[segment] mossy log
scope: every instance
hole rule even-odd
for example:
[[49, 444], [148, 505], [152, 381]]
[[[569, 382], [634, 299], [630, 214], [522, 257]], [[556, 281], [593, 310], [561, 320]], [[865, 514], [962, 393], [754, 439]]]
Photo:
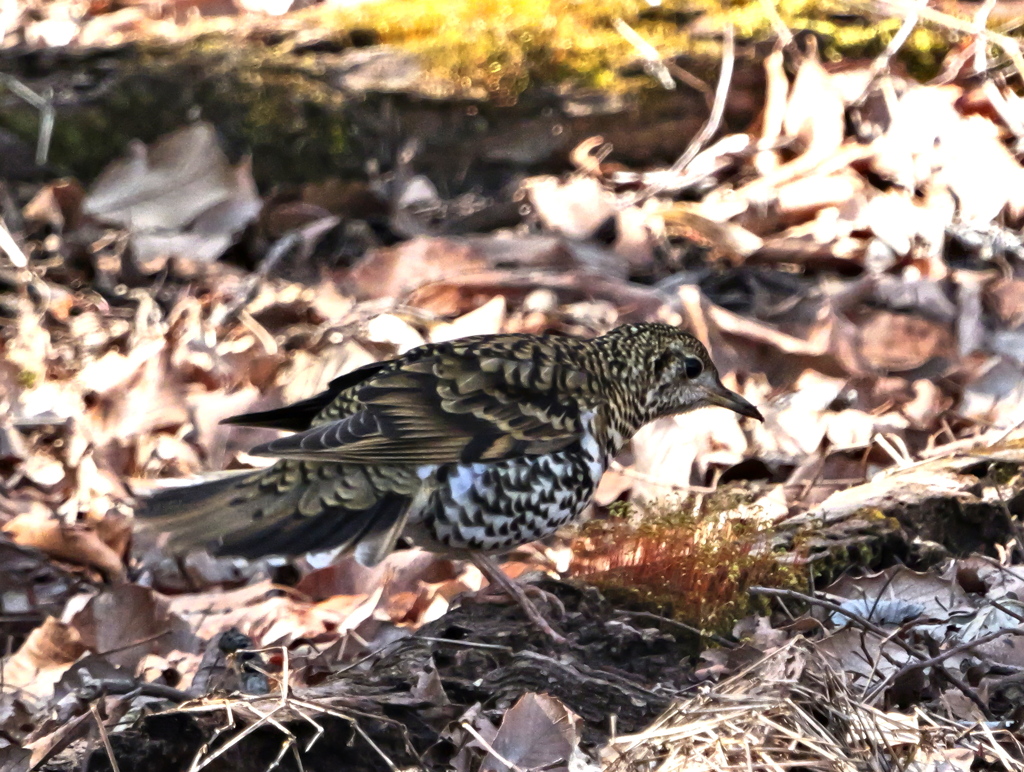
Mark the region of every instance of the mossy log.
[[[428, 173], [448, 195], [473, 187], [492, 188], [506, 183], [516, 173], [567, 169], [569, 152], [582, 139], [599, 134], [614, 145], [614, 159], [633, 165], [671, 162], [700, 128], [709, 112], [706, 94], [682, 85], [670, 92], [654, 87], [641, 71], [635, 77], [638, 86], [630, 92], [540, 86], [526, 90], [513, 103], [481, 97], [437, 96], [438, 88], [413, 54], [385, 46], [357, 47], [329, 36], [298, 44], [291, 38], [238, 39], [224, 35], [209, 35], [186, 42], [156, 45], [136, 44], [94, 51], [6, 51], [0, 54], [0, 69], [40, 94], [52, 93], [56, 116], [50, 154], [49, 173], [70, 174], [89, 181], [134, 138], [147, 142], [198, 117], [213, 122], [232, 156], [252, 155], [256, 179], [261, 186], [365, 174], [369, 161], [386, 170], [394, 167], [400, 155], [410, 156], [414, 170]], [[756, 54], [752, 49], [739, 58], [726, 116], [726, 127], [746, 128], [760, 109], [765, 80]], [[0, 126], [34, 145], [40, 121], [36, 110], [8, 91], [0, 92]], [[710, 58], [687, 64], [713, 84], [718, 62]]]
[[833, 494], [815, 509], [784, 521], [777, 530], [775, 547], [808, 562], [818, 583], [833, 578], [850, 566], [879, 569], [900, 561], [920, 570], [950, 557], [962, 557], [976, 553], [997, 556], [997, 545], [1005, 545], [1017, 536], [1019, 519], [1024, 512], [1024, 453], [1008, 446], [950, 458], [939, 458], [886, 473], [868, 482]]

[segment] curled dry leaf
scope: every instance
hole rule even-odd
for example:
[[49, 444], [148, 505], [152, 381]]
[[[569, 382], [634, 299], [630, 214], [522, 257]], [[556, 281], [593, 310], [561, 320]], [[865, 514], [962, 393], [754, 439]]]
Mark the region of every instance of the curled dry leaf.
[[497, 295], [478, 308], [455, 319], [451, 322], [436, 325], [430, 331], [430, 341], [435, 343], [473, 335], [488, 334], [497, 334], [503, 330], [506, 319], [506, 301], [503, 296]]
[[2, 671], [3, 681], [6, 685], [23, 690], [25, 695], [35, 700], [45, 700], [50, 696], [54, 685], [64, 673], [87, 649], [76, 630], [71, 626], [48, 616], [41, 625], [30, 632], [26, 640], [11, 657], [4, 661]]
[[617, 216], [613, 197], [604, 189], [598, 180], [592, 177], [580, 177], [563, 182], [553, 176], [528, 179], [524, 184], [528, 197], [545, 228], [575, 239], [587, 239], [609, 219]]
[[737, 224], [726, 222], [720, 222], [704, 214], [702, 206], [678, 203], [660, 213], [665, 227], [670, 233], [674, 229], [693, 232], [708, 240], [727, 257], [737, 261], [741, 261], [760, 249], [764, 242], [759, 237]]
[[[3, 529], [17, 544], [38, 549], [51, 556], [71, 562], [95, 568], [110, 579], [124, 579], [125, 570], [121, 555], [101, 538], [100, 531], [93, 525], [85, 523], [67, 524], [41, 504], [33, 507], [31, 511], [17, 516], [4, 525]], [[123, 546], [122, 539], [115, 537], [115, 544]]]
[[347, 279], [356, 298], [401, 297], [424, 284], [457, 275], [487, 269], [486, 261], [471, 245], [453, 240], [418, 237], [395, 247], [371, 250], [351, 267]]
[[639, 476], [633, 483], [634, 494], [642, 499], [653, 499], [666, 496], [679, 488], [702, 482], [709, 467], [714, 466], [725, 468], [734, 465], [743, 459], [748, 446], [747, 439], [736, 417], [716, 409], [711, 408], [682, 416], [661, 419], [642, 428], [634, 438], [632, 445], [634, 457], [631, 467]]
[[217, 143], [215, 129], [208, 123], [198, 123], [163, 138], [150, 149], [140, 142], [131, 143], [129, 156], [109, 166], [96, 181], [87, 195], [83, 207], [86, 214], [123, 226], [143, 231], [178, 229], [184, 228], [206, 210], [228, 198], [233, 182], [229, 168]]
[[22, 210], [23, 217], [29, 222], [46, 224], [58, 232], [65, 230], [72, 230], [79, 224], [85, 192], [76, 180], [62, 180], [44, 186]]
[[399, 354], [422, 345], [426, 342], [420, 332], [405, 320], [393, 314], [382, 314], [371, 319], [367, 325], [366, 336], [371, 342], [393, 345]]
[[865, 577], [845, 576], [828, 587], [826, 591], [831, 595], [869, 603], [876, 600], [897, 600], [920, 607], [916, 615], [945, 620], [950, 614], [972, 610], [964, 590], [957, 584], [952, 576], [941, 576], [926, 572], [917, 572], [901, 566], [897, 566]]

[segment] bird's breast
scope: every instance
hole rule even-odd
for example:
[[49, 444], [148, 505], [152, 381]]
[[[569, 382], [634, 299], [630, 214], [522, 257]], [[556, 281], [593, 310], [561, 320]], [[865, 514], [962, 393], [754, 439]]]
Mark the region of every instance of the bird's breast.
[[549, 535], [562, 525], [578, 516], [590, 501], [606, 466], [606, 458], [595, 438], [587, 432], [578, 444], [564, 450], [536, 456], [525, 456], [488, 463], [453, 464], [420, 468], [419, 473], [431, 490], [422, 510], [414, 516], [410, 536], [424, 547], [438, 551], [460, 551], [471, 550], [502, 552]]

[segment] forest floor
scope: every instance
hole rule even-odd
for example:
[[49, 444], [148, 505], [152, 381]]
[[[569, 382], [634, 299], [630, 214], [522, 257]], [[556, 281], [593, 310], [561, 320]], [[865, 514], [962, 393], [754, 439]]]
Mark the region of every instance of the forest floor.
[[[514, 149], [489, 132], [486, 167], [463, 162], [453, 147], [396, 133], [358, 174], [266, 183], [274, 168], [232, 152], [221, 126], [206, 113], [149, 142], [133, 141], [92, 177], [60, 176], [13, 134], [0, 173], [0, 479], [0, 770], [63, 770], [510, 769], [1024, 769], [1024, 275], [1023, 56], [987, 3], [960, 17], [919, 5], [880, 17], [894, 41], [875, 57], [830, 63], [822, 34], [789, 35], [782, 17], [754, 45], [723, 24], [713, 30], [720, 59], [709, 83], [694, 84], [673, 59], [646, 47], [641, 23], [612, 26], [641, 63], [633, 76], [689, 92], [704, 107], [673, 161], [642, 164], [608, 137], [578, 135], [562, 152], [560, 121], [523, 124]], [[584, 523], [507, 556], [503, 570], [558, 597], [547, 613], [569, 642], [558, 645], [532, 630], [518, 608], [493, 598], [475, 567], [406, 549], [372, 570], [330, 553], [252, 561], [170, 553], [131, 527], [136, 497], [174, 480], [265, 463], [246, 451], [274, 433], [219, 425], [223, 418], [307, 398], [344, 372], [426, 343], [498, 331], [595, 335], [639, 319], [681, 325], [706, 343], [725, 383], [761, 408], [764, 424], [710, 409], [647, 425], [607, 472]], [[44, 4], [7, 30], [45, 51], [57, 29], [81, 37], [107, 10], [56, 24], [58, 3]], [[893, 57], [920, 30], [946, 44], [931, 80], [911, 80]], [[511, 96], [482, 82], [483, 95], [457, 95], [462, 113]], [[535, 142], [550, 143], [542, 160], [519, 151]]]

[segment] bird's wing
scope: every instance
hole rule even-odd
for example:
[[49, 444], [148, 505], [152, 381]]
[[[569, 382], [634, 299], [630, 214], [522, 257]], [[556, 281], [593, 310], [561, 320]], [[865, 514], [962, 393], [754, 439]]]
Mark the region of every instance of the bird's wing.
[[236, 416], [222, 420], [221, 424], [300, 431], [309, 429], [318, 415], [344, 392], [367, 380], [388, 366], [389, 362], [376, 362], [359, 368], [334, 379], [329, 383], [327, 390], [310, 398], [275, 409]]
[[325, 407], [309, 429], [259, 446], [250, 452], [260, 455], [365, 464], [435, 464], [499, 460], [520, 455], [536, 455], [560, 450], [580, 440], [583, 430], [580, 404], [575, 395], [587, 392], [588, 373], [561, 361], [545, 343], [496, 340], [483, 347], [452, 344], [432, 346], [419, 354], [401, 359], [369, 376], [338, 396], [336, 403]]

